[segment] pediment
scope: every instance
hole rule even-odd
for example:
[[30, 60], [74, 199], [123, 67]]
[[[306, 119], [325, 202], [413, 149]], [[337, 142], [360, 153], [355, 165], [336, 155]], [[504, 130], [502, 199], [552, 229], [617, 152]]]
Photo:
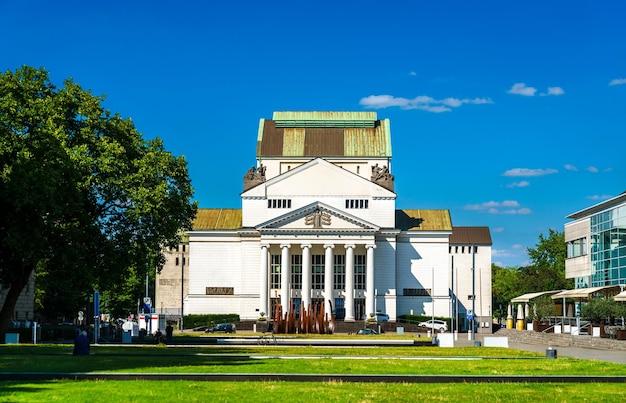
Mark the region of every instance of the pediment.
[[291, 232], [295, 231], [303, 233], [312, 232], [316, 233], [331, 232], [375, 232], [379, 230], [379, 227], [371, 223], [320, 202], [316, 202], [268, 221], [257, 226], [256, 229], [261, 232], [273, 231], [284, 232]]
[[340, 167], [321, 158], [316, 158], [269, 180], [242, 193], [242, 197], [271, 197], [275, 195], [308, 195], [331, 196], [349, 196], [353, 195], [383, 198], [396, 198], [395, 193], [365, 178]]

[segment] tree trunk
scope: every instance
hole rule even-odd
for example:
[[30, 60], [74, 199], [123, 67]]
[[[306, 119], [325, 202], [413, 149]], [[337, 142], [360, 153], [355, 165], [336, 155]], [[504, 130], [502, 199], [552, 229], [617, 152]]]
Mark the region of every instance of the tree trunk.
[[7, 332], [9, 323], [13, 316], [14, 310], [20, 295], [28, 282], [30, 275], [30, 271], [27, 275], [19, 276], [12, 281], [5, 300], [0, 311], [0, 336], [3, 336]]

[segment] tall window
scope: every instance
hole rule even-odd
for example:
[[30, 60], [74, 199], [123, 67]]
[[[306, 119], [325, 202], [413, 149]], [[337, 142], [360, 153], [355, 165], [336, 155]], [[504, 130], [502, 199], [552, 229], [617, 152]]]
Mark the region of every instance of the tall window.
[[346, 270], [345, 263], [345, 255], [334, 255], [334, 289], [341, 290], [345, 290], [345, 274]]
[[311, 265], [312, 273], [312, 289], [316, 289], [320, 290], [324, 288], [325, 266], [324, 262], [325, 262], [325, 255], [311, 255], [312, 267]]
[[354, 258], [355, 265], [354, 270], [354, 281], [355, 289], [362, 290], [366, 289], [366, 255], [355, 255]]
[[281, 255], [271, 255], [270, 279], [270, 289], [277, 289], [281, 288]]
[[302, 255], [291, 255], [291, 288], [299, 290], [302, 289]]

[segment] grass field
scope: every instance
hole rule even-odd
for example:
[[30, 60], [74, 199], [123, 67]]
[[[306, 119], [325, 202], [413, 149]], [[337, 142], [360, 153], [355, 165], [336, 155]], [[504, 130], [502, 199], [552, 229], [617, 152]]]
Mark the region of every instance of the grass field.
[[[457, 375], [625, 375], [624, 365], [567, 358], [547, 359], [540, 354], [510, 349], [477, 347], [457, 348], [417, 347], [293, 347], [267, 346], [237, 347], [210, 346], [198, 347], [132, 346], [93, 346], [91, 356], [71, 356], [72, 345], [0, 345], [0, 372], [177, 373], [213, 374], [217, 373], [342, 374]], [[399, 402], [419, 400], [442, 401], [576, 401], [621, 401], [625, 385], [609, 383], [596, 384], [562, 383], [547, 384], [525, 383], [405, 384], [326, 382], [225, 382], [171, 381], [84, 381], [61, 380], [43, 382], [21, 381], [0, 381], [0, 402], [35, 402], [42, 401], [85, 402], [94, 400], [147, 402], [152, 401], [259, 401], [310, 402], [332, 401], [361, 402]]]

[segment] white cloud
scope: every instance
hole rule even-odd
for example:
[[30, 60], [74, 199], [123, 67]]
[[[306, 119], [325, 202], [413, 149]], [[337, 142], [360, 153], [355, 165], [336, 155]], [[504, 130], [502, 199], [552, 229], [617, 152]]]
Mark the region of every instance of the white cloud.
[[587, 171], [593, 173], [598, 173], [599, 171], [599, 169], [595, 167], [591, 166], [590, 166], [586, 168]]
[[491, 232], [496, 233], [501, 233], [505, 231], [504, 227], [494, 227], [496, 228], [491, 228]]
[[571, 164], [567, 164], [563, 166], [565, 167], [564, 168], [569, 171], [578, 171], [578, 168], [575, 166]]
[[521, 244], [515, 244], [511, 246], [513, 247], [511, 248], [516, 249], [525, 249], [525, 246]]
[[529, 87], [524, 83], [515, 83], [507, 92], [507, 93], [526, 96], [534, 96], [537, 90], [533, 87]]
[[490, 214], [504, 214], [508, 215], [519, 214], [524, 215], [533, 213], [530, 209], [526, 208], [520, 208], [520, 204], [514, 200], [505, 200], [501, 202], [494, 201], [490, 201], [479, 204], [466, 205], [462, 208], [466, 210], [479, 211], [486, 212]]
[[530, 185], [530, 182], [526, 181], [521, 181], [519, 182], [514, 182], [507, 185], [508, 188], [522, 187], [526, 187]]
[[409, 76], [417, 76], [417, 73], [415, 71], [411, 71], [409, 74]]
[[601, 171], [603, 172], [610, 172], [614, 169], [610, 167], [608, 168], [606, 168]]
[[614, 79], [610, 81], [608, 85], [610, 86], [621, 85], [626, 84], [626, 78], [617, 78], [619, 79]]
[[588, 199], [593, 200], [598, 200], [602, 201], [603, 200], [607, 200], [613, 197], [614, 196], [608, 195], [590, 195], [592, 196], [587, 196]]
[[399, 107], [403, 109], [417, 109], [435, 113], [448, 112], [452, 111], [452, 108], [457, 108], [464, 104], [489, 104], [493, 103], [491, 99], [485, 98], [464, 99], [454, 98], [447, 98], [439, 100], [424, 95], [416, 97], [412, 99], [390, 96], [392, 95], [371, 95], [360, 99], [359, 104], [367, 108], [380, 109], [390, 107]]
[[501, 176], [512, 177], [531, 177], [542, 176], [552, 174], [559, 172], [555, 169], [539, 169], [519, 168], [515, 168], [505, 171]]
[[556, 96], [564, 94], [564, 90], [560, 87], [548, 87], [548, 89], [547, 93], [543, 93], [539, 95], [544, 96], [554, 95]]

